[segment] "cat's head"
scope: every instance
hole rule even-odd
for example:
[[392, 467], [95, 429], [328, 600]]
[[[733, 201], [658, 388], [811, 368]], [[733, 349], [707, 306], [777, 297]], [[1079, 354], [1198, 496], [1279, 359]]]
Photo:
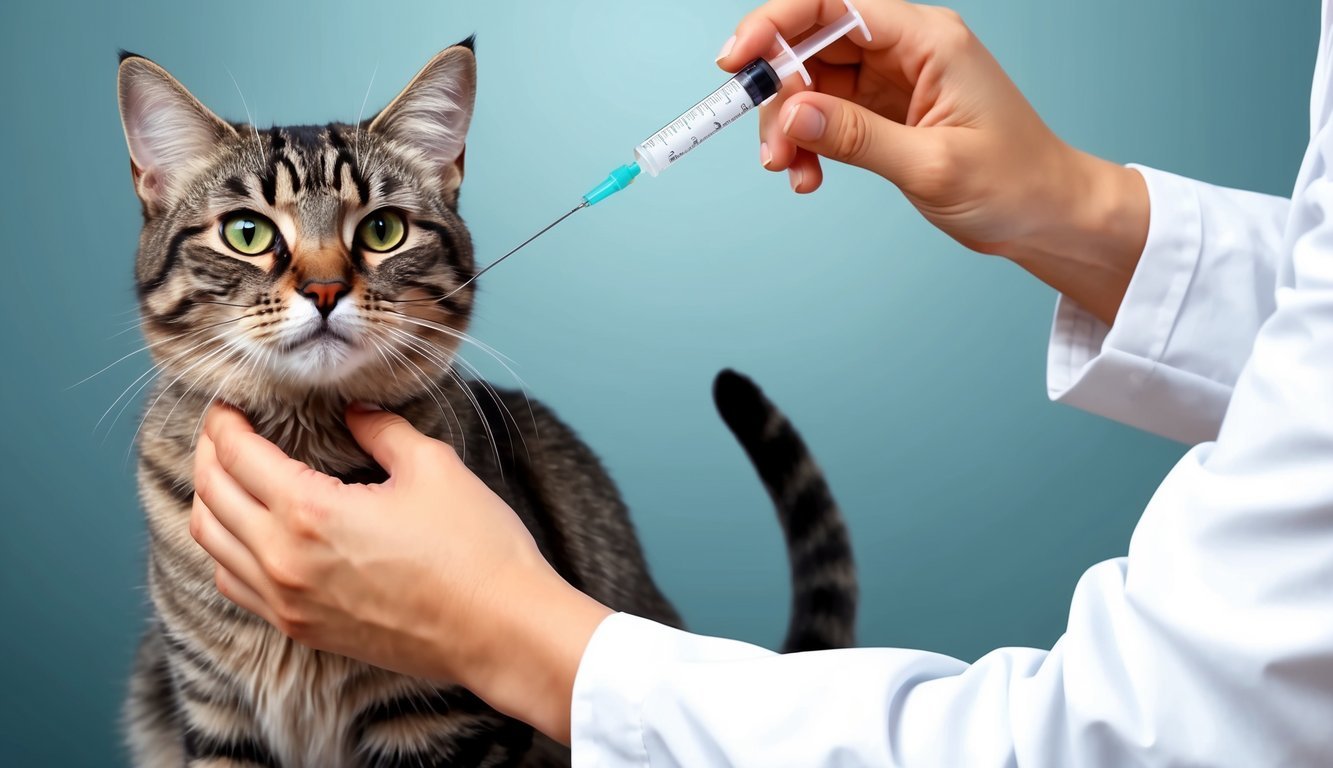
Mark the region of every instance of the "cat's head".
[[220, 119], [159, 65], [138, 55], [122, 54], [118, 79], [119, 105], [129, 149], [134, 186], [145, 212], [135, 272], [144, 331], [165, 380], [241, 405], [320, 389], [335, 399], [389, 403], [421, 393], [448, 368], [471, 311], [473, 286], [458, 289], [474, 274], [471, 240], [457, 210], [466, 135], [475, 99], [475, 61], [470, 39], [437, 54], [380, 113], [361, 122], [263, 129]]

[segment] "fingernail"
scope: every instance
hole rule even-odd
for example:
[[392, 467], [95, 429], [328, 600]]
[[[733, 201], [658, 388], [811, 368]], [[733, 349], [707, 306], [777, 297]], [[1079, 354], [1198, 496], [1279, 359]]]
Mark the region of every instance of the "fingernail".
[[731, 52], [737, 40], [736, 36], [732, 35], [724, 44], [716, 58], [715, 61], [719, 61], [722, 59], [727, 57]]
[[826, 120], [823, 114], [816, 108], [808, 104], [797, 104], [791, 109], [783, 126], [783, 132], [796, 141], [809, 142], [818, 140], [824, 132], [826, 125]]
[[789, 168], [789, 177], [792, 190], [799, 193], [801, 184], [803, 180], [804, 174], [803, 170], [799, 167]]
[[771, 151], [767, 143], [762, 141], [761, 146], [761, 165], [766, 168], [770, 165], [773, 159]]
[[355, 401], [350, 405], [350, 409], [355, 412], [366, 413], [379, 412], [384, 410], [384, 408], [376, 404], [362, 401]]

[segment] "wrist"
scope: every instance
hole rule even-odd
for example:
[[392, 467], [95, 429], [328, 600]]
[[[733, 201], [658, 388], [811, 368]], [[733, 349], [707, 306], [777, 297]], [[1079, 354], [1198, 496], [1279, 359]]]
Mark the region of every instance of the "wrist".
[[501, 712], [526, 722], [561, 743], [568, 743], [573, 685], [582, 656], [596, 628], [612, 611], [569, 585], [544, 561], [514, 566], [495, 576], [492, 612], [486, 632], [478, 633], [476, 652], [469, 654], [471, 661], [458, 677], [460, 682]]
[[1003, 255], [1084, 307], [1106, 323], [1111, 325], [1146, 244], [1149, 223], [1150, 207], [1146, 182], [1137, 171], [1067, 147], [1058, 173], [1052, 175], [1051, 193], [1045, 198], [1043, 209], [1050, 212], [1045, 221], [1027, 237], [1008, 248]]

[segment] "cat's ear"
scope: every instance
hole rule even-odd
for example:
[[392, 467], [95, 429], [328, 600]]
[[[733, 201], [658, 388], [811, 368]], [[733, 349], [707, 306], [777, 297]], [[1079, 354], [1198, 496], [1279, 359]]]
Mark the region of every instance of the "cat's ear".
[[412, 148], [435, 170], [447, 194], [455, 192], [462, 181], [465, 140], [474, 108], [476, 89], [476, 67], [472, 37], [436, 54], [393, 101], [371, 120], [369, 130]]
[[163, 202], [190, 174], [193, 167], [215, 150], [219, 141], [236, 135], [235, 130], [206, 108], [164, 69], [146, 58], [122, 52], [118, 75], [119, 108], [128, 145], [136, 191], [149, 213], [160, 211]]

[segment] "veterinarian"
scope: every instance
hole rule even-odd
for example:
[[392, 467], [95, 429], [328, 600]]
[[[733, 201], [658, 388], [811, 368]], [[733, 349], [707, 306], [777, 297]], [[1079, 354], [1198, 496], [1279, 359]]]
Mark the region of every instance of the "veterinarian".
[[[1009, 259], [1060, 291], [1047, 363], [1050, 395], [1058, 400], [1195, 446], [1168, 475], [1144, 512], [1125, 557], [1091, 567], [1075, 589], [1066, 632], [1050, 651], [1001, 648], [971, 665], [939, 655], [899, 649], [861, 649], [782, 656], [743, 643], [692, 635], [608, 610], [566, 584], [542, 559], [520, 521], [451, 452], [391, 413], [353, 410], [347, 420], [358, 440], [392, 475], [383, 486], [344, 486], [295, 462], [253, 432], [239, 413], [215, 407], [198, 450], [194, 535], [217, 561], [221, 592], [301, 642], [407, 673], [461, 682], [497, 707], [572, 745], [576, 765], [930, 766], [1333, 765], [1333, 141], [1328, 0], [1311, 107], [1311, 144], [1290, 200], [1220, 188], [1146, 168], [1117, 166], [1071, 149], [1049, 130], [980, 42], [951, 11], [893, 0], [861, 0], [873, 43], [840, 42], [817, 65], [818, 91], [787, 90], [761, 111], [761, 162], [804, 194], [821, 186], [821, 162], [845, 162], [874, 171], [898, 187], [931, 222], [969, 248]], [[744, 19], [718, 59], [728, 72], [767, 52], [775, 30], [790, 38], [843, 12], [841, 2], [772, 0]]]

